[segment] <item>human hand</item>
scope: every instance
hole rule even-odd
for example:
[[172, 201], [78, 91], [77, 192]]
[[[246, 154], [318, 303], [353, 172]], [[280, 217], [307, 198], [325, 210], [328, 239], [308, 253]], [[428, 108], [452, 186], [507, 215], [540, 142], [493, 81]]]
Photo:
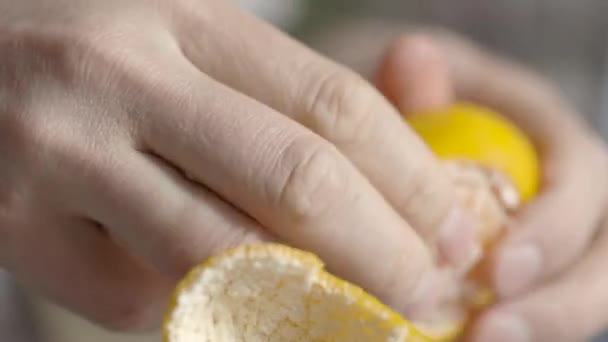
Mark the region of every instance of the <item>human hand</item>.
[[416, 310], [434, 296], [433, 245], [452, 263], [465, 262], [474, 239], [466, 213], [455, 206], [453, 191], [434, 157], [375, 88], [351, 72], [323, 58], [269, 26], [221, 1], [156, 1], [32, 0], [19, 2], [0, 0], [0, 196], [0, 263], [24, 283], [78, 313], [115, 329], [138, 330], [158, 322], [171, 287], [190, 267], [223, 248], [261, 240], [277, 240], [318, 253], [333, 271], [369, 290], [400, 311]]
[[608, 323], [608, 278], [603, 270], [608, 253], [608, 237], [606, 215], [608, 208], [608, 159], [605, 146], [591, 129], [584, 125], [580, 117], [548, 83], [529, 71], [482, 50], [469, 42], [445, 32], [404, 35], [388, 49], [377, 75], [378, 86], [404, 113], [417, 112], [445, 106], [455, 99], [474, 102], [494, 109], [508, 117], [526, 131], [536, 144], [542, 160], [543, 179], [541, 193], [517, 214], [506, 235], [488, 257], [491, 283], [499, 295], [499, 301], [478, 319], [469, 338], [475, 341], [582, 341], [600, 332]]

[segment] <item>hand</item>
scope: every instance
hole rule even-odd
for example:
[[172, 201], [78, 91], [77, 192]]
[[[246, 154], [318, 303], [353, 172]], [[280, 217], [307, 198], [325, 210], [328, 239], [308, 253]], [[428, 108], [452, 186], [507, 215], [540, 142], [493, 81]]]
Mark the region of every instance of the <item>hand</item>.
[[542, 158], [543, 182], [541, 191], [537, 198], [518, 213], [512, 227], [508, 227], [507, 235], [489, 257], [492, 268], [491, 280], [500, 297], [499, 302], [482, 316], [473, 329], [472, 340], [480, 341], [581, 341], [598, 333], [608, 324], [608, 277], [604, 271], [608, 253], [608, 156], [604, 145], [592, 130], [583, 124], [578, 113], [562, 100], [552, 87], [533, 73], [481, 50], [464, 40], [444, 32], [406, 35], [397, 40], [388, 51], [377, 75], [378, 86], [405, 113], [444, 106], [455, 99], [470, 101], [488, 106], [507, 116], [526, 131], [535, 142]]
[[473, 240], [466, 213], [455, 205], [454, 194], [437, 161], [377, 90], [350, 71], [315, 54], [278, 31], [222, 1], [158, 0], [154, 1], [28, 0], [19, 2], [0, 0], [0, 193], [0, 263], [26, 284], [73, 310], [114, 329], [136, 330], [158, 322], [173, 284], [190, 267], [223, 248], [254, 241], [277, 240], [318, 253], [332, 271], [368, 289], [402, 312], [420, 306], [434, 296], [433, 247], [438, 244], [439, 252], [452, 263], [464, 262]]

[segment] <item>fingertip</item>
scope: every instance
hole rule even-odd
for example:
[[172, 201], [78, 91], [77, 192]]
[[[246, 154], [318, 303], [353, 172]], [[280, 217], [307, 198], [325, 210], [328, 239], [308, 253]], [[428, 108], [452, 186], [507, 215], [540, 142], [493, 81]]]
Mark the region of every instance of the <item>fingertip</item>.
[[438, 232], [438, 246], [440, 254], [443, 260], [460, 270], [466, 271], [475, 263], [476, 263], [481, 255], [481, 247], [477, 241], [475, 235], [476, 228], [478, 224], [475, 216], [466, 209], [459, 207], [454, 207], [448, 214], [441, 225]]
[[452, 100], [453, 95], [449, 75], [447, 62], [439, 47], [430, 36], [423, 34], [403, 35], [389, 47], [376, 74], [376, 83], [385, 96], [390, 100], [404, 113], [410, 113], [430, 110], [448, 105]]

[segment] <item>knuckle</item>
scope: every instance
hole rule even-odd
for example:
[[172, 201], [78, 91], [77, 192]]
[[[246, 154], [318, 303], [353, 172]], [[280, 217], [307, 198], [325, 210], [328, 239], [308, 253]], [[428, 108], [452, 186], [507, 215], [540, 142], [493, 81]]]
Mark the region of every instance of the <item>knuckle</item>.
[[1, 68], [2, 79], [19, 83], [23, 83], [23, 74], [43, 77], [45, 81], [51, 80], [66, 84], [74, 84], [86, 77], [97, 82], [108, 78], [107, 68], [103, 65], [115, 65], [124, 60], [125, 52], [134, 50], [133, 46], [141, 42], [142, 35], [137, 33], [137, 29], [132, 21], [125, 18], [108, 18], [103, 15], [62, 22], [45, 21], [41, 22], [26, 22], [21, 25], [0, 25], [0, 47], [3, 52], [0, 56], [3, 65], [11, 65], [7, 68]]
[[[41, 25], [37, 27], [26, 27], [10, 34], [10, 38], [2, 44], [2, 48], [8, 48], [10, 53], [0, 57], [3, 61], [12, 67], [0, 72], [5, 84], [10, 83], [12, 90], [20, 93], [20, 102], [26, 99], [42, 97], [38, 94], [29, 95], [33, 91], [38, 90], [41, 86], [52, 84], [58, 90], [65, 88], [81, 87], [84, 82], [89, 86], [95, 85], [104, 86], [101, 81], [108, 79], [108, 70], [104, 65], [110, 58], [111, 45], [100, 38], [103, 28], [88, 29], [69, 26], [63, 27], [45, 27]], [[36, 87], [31, 86], [38, 80], [42, 81]]]
[[338, 71], [321, 78], [314, 85], [307, 112], [311, 117], [310, 123], [314, 126], [313, 130], [332, 141], [340, 143], [360, 143], [365, 140], [374, 124], [373, 110], [377, 103], [377, 97], [372, 87], [368, 85], [366, 81], [359, 76], [348, 72]]
[[150, 81], [154, 81], [153, 85], [160, 84], [159, 78], [160, 68], [153, 63], [151, 58], [136, 52], [133, 47], [137, 44], [133, 41], [132, 35], [121, 31], [117, 28], [113, 29], [94, 28], [85, 31], [75, 38], [74, 49], [68, 60], [72, 65], [72, 82], [77, 84], [82, 83], [91, 91], [106, 93], [119, 85], [121, 89], [121, 99], [138, 99], [140, 95], [138, 92], [148, 89]]
[[18, 68], [31, 75], [50, 78], [57, 80], [69, 82], [74, 80], [78, 66], [82, 64], [83, 56], [82, 52], [85, 40], [81, 38], [84, 34], [76, 30], [69, 28], [53, 29], [42, 27], [35, 28], [26, 28], [13, 35], [11, 41], [15, 48], [15, 55], [11, 56], [13, 59], [17, 59]]
[[150, 71], [143, 67], [144, 58], [138, 58], [138, 54], [134, 53], [137, 42], [129, 27], [119, 22], [111, 25], [92, 22], [93, 23], [70, 25], [55, 29], [35, 28], [26, 30], [18, 35], [17, 44], [23, 54], [28, 71], [49, 78], [66, 87], [86, 86], [106, 91], [110, 84], [127, 79], [135, 79], [142, 76], [148, 75]]
[[[164, 103], [169, 104], [175, 112], [181, 113], [182, 120], [176, 120], [172, 117], [167, 117], [166, 112], [162, 111], [153, 114], [158, 115], [158, 120], [154, 121], [166, 125], [175, 125], [178, 130], [195, 134], [194, 131], [205, 123], [205, 116], [201, 116], [200, 113], [204, 113], [203, 103], [197, 99], [197, 94], [200, 94], [199, 84], [192, 80], [184, 77], [175, 77], [168, 83], [163, 73], [154, 66], [150, 66], [148, 74], [144, 77], [145, 87], [153, 99], [162, 99]], [[168, 118], [172, 122], [167, 122]], [[162, 127], [158, 129], [166, 129]], [[187, 135], [184, 135], [185, 140]]]
[[[140, 63], [140, 68], [143, 72], [135, 81], [138, 86], [131, 89], [140, 89], [138, 94], [132, 94], [131, 98], [143, 100], [142, 106], [149, 107], [150, 102], [156, 106], [152, 110], [130, 118], [134, 123], [143, 139], [153, 146], [155, 141], [162, 137], [170, 136], [176, 149], [186, 148], [192, 144], [191, 138], [199, 134], [201, 127], [208, 126], [208, 116], [201, 113], [208, 113], [207, 103], [203, 102], [197, 97], [202, 89], [201, 84], [190, 78], [175, 74], [168, 83], [165, 72], [157, 65], [153, 63]], [[180, 113], [179, 118], [166, 113]], [[171, 135], [170, 132], [180, 132], [181, 134]]]
[[346, 189], [344, 179], [345, 175], [340, 166], [340, 155], [334, 147], [324, 142], [320, 142], [315, 139], [295, 139], [285, 150], [281, 162], [288, 171], [284, 183], [280, 186], [278, 198], [278, 207], [286, 210], [291, 219], [301, 223], [313, 220], [321, 216], [335, 205], [334, 201], [337, 201], [336, 194], [343, 194]]
[[32, 166], [35, 161], [41, 159], [48, 152], [56, 153], [60, 148], [60, 140], [65, 139], [60, 132], [66, 132], [61, 128], [56, 125], [61, 123], [52, 118], [42, 117], [43, 109], [39, 110], [33, 107], [43, 107], [42, 103], [33, 105], [22, 112], [8, 115], [4, 120], [0, 120], [0, 133], [4, 133], [0, 139], [0, 144], [11, 147], [6, 152], [6, 156], [12, 160], [20, 162], [25, 167]]

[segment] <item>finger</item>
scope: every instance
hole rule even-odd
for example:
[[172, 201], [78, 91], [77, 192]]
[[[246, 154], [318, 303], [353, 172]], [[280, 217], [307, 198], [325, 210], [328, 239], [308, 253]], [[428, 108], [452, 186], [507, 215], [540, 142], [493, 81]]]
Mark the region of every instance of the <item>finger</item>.
[[[452, 90], [446, 61], [439, 48], [431, 38], [420, 34], [404, 35], [394, 42], [388, 49], [375, 76], [377, 84], [381, 92], [397, 105], [398, 109], [406, 115], [419, 114], [447, 107], [452, 101]], [[445, 255], [459, 255], [463, 249], [467, 251], [466, 240], [454, 241], [457, 245], [447, 246], [442, 250]], [[462, 246], [458, 246], [461, 242], [465, 242]]]
[[431, 35], [444, 56], [450, 56], [444, 60], [448, 63], [448, 69], [456, 98], [484, 104], [499, 111], [525, 130], [537, 144], [543, 155], [547, 152], [564, 148], [565, 135], [582, 138], [589, 132], [577, 111], [562, 100], [559, 92], [550, 82], [520, 66], [482, 49], [458, 35], [441, 30], [435, 30], [426, 35]]
[[150, 261], [164, 274], [175, 280], [181, 278], [192, 267], [224, 249], [247, 243], [270, 240], [271, 236], [256, 222], [225, 202], [211, 191], [188, 180], [178, 171], [172, 168], [164, 161], [152, 155], [131, 150], [122, 152], [114, 151], [114, 156], [104, 161], [105, 166], [98, 165], [97, 172], [86, 179], [86, 193], [81, 194], [80, 198], [87, 198], [82, 201], [79, 209], [105, 225], [110, 234], [126, 247], [145, 259]]
[[[166, 303], [170, 294], [172, 283], [145, 264], [116, 245], [91, 222], [83, 219], [62, 219], [61, 221], [44, 217], [44, 219], [30, 221], [32, 225], [19, 230], [13, 257], [15, 262], [10, 269], [26, 286], [89, 319], [112, 329], [133, 331], [146, 330], [158, 325], [162, 317]], [[54, 221], [58, 224], [48, 224]]]
[[[441, 247], [457, 239], [462, 246], [462, 252], [451, 255], [456, 259], [468, 259], [468, 251], [473, 250], [472, 225], [463, 209], [455, 208], [455, 195], [442, 168], [424, 144], [403, 122], [402, 118], [374, 88], [354, 73], [313, 53], [269, 26], [220, 2], [214, 3], [214, 13], [225, 19], [220, 23], [208, 21], [202, 8], [189, 13], [179, 29], [185, 54], [197, 67], [217, 80], [267, 105], [306, 126], [337, 147], [385, 197], [394, 208], [428, 241], [440, 240]], [[243, 29], [239, 35], [234, 35], [230, 29], [236, 22]], [[202, 30], [210, 33], [204, 37], [197, 34]], [[260, 36], [265, 40], [263, 48], [259, 47]]]
[[[280, 239], [294, 246], [315, 252], [327, 263], [330, 270], [366, 288], [401, 310], [413, 299], [423, 295], [418, 288], [427, 286], [432, 276], [431, 257], [424, 244], [415, 233], [346, 159], [327, 142], [283, 115], [202, 75], [193, 65], [181, 63], [177, 66], [167, 68], [174, 79], [170, 84], [188, 84], [188, 87], [170, 91], [170, 96], [151, 99], [150, 116], [141, 136], [148, 148], [183, 170], [198, 182], [207, 186], [223, 199], [249, 214]], [[159, 204], [166, 196], [158, 195]], [[176, 117], [167, 113], [180, 113]]]
[[445, 56], [449, 56], [449, 70], [457, 97], [486, 105], [513, 119], [533, 138], [543, 159], [543, 186], [538, 197], [518, 214], [507, 236], [491, 258], [494, 264], [492, 278], [496, 288], [501, 296], [512, 296], [563, 270], [575, 260], [587, 245], [597, 226], [608, 197], [608, 159], [605, 151], [593, 132], [583, 126], [569, 107], [561, 102], [558, 95], [546, 84], [531, 73], [479, 50], [462, 40], [440, 33], [435, 40]]
[[594, 153], [595, 148], [591, 147], [580, 151], [588, 151], [584, 154], [573, 155], [569, 158], [555, 162], [565, 165], [553, 165], [545, 163], [547, 178], [544, 191], [515, 217], [507, 236], [497, 247], [492, 257], [494, 268], [492, 275], [494, 286], [502, 297], [514, 296], [565, 269], [584, 252], [594, 234], [602, 214], [602, 206], [605, 208], [608, 184], [605, 173], [608, 168], [601, 153]]
[[501, 303], [482, 316], [473, 330], [474, 341], [507, 341], [511, 342], [536, 341], [573, 342], [585, 341], [593, 337], [608, 326], [608, 277], [605, 271], [605, 262], [608, 258], [608, 230], [604, 229], [601, 236], [596, 240], [594, 246], [584, 258], [562, 277], [522, 297]]
[[432, 39], [423, 35], [413, 35], [404, 35], [390, 46], [381, 61], [380, 66], [376, 74], [376, 82], [381, 92], [392, 101], [403, 114], [410, 114], [444, 108], [453, 101], [452, 87], [445, 57], [442, 52]]

